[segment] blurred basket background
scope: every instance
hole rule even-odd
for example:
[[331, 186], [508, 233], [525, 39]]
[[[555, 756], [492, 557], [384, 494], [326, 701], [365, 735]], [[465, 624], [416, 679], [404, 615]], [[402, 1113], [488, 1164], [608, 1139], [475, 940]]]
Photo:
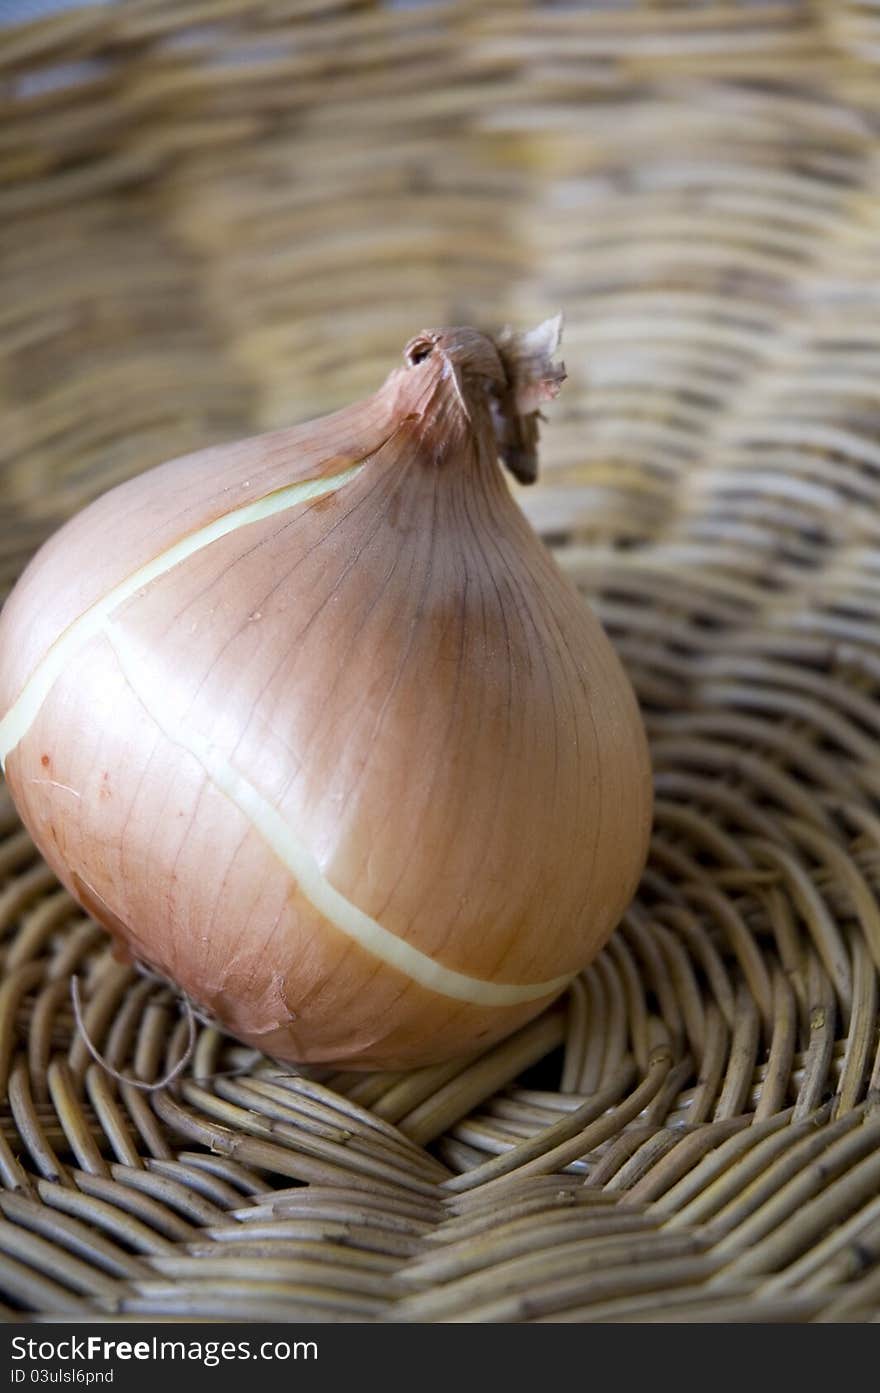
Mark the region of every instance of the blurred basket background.
[[356, 0], [129, 0], [78, 7], [0, 0], [0, 582], [5, 593], [35, 546], [72, 510], [123, 477], [195, 447], [302, 420], [374, 390], [419, 328], [451, 322], [528, 325], [563, 307], [569, 381], [544, 432], [542, 481], [520, 501], [602, 616], [633, 676], [649, 723], [658, 792], [652, 856], [638, 899], [614, 940], [560, 1006], [485, 1056], [409, 1075], [293, 1074], [205, 1028], [183, 1079], [156, 1095], [118, 1084], [91, 1060], [72, 1020], [70, 975], [81, 977], [90, 1033], [114, 1066], [149, 1081], [181, 1053], [187, 1031], [171, 993], [112, 961], [106, 937], [53, 882], [0, 790], [0, 1295], [6, 1313], [380, 1321], [873, 1320], [880, 1314], [880, 1140], [877, 972], [880, 953], [880, 5], [874, 0], [597, 0], [593, 3], [398, 3]]

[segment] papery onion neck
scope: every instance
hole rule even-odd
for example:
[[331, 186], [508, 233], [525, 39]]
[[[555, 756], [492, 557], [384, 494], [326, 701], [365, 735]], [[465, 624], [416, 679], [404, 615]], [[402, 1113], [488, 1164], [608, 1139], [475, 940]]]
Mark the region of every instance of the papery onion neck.
[[564, 365], [552, 362], [561, 337], [562, 315], [549, 319], [530, 332], [520, 333], [506, 328], [494, 338], [467, 327], [423, 331], [408, 343], [403, 353], [407, 368], [436, 373], [438, 361], [442, 377], [452, 382], [464, 414], [489, 412], [500, 459], [521, 484], [533, 483], [537, 477], [537, 444], [541, 405], [557, 395], [566, 375]]

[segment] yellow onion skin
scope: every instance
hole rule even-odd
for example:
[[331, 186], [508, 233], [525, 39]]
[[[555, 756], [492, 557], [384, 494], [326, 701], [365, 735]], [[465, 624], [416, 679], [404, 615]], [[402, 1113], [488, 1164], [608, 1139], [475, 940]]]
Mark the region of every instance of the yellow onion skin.
[[[0, 614], [0, 742], [12, 796], [33, 839], [69, 892], [115, 934], [125, 951], [165, 976], [236, 1036], [280, 1059], [396, 1069], [437, 1062], [493, 1043], [541, 1011], [597, 953], [626, 909], [644, 864], [651, 817], [650, 767], [634, 693], [602, 628], [528, 524], [505, 483], [492, 411], [509, 377], [495, 343], [471, 330], [429, 331], [374, 397], [313, 423], [173, 460], [110, 491], [61, 528], [36, 555]], [[254, 519], [242, 509], [279, 498], [284, 506]], [[291, 487], [305, 482], [326, 490], [297, 502]], [[229, 518], [245, 519], [216, 537], [210, 527]]]

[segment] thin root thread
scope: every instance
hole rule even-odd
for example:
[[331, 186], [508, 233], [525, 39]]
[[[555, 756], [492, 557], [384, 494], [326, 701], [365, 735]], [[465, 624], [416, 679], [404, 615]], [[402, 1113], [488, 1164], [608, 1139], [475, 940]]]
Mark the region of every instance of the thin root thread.
[[133, 1078], [118, 1071], [106, 1061], [90, 1038], [84, 1020], [81, 1006], [78, 977], [74, 975], [71, 979], [70, 991], [76, 1025], [89, 1053], [96, 1063], [109, 1075], [118, 1082], [146, 1092], [157, 1092], [169, 1086], [184, 1070], [193, 1056], [196, 1040], [195, 1014], [187, 996], [180, 997], [185, 1009], [188, 1027], [188, 1041], [187, 1046], [181, 1058], [170, 1071], [159, 1081], [151, 1083]]

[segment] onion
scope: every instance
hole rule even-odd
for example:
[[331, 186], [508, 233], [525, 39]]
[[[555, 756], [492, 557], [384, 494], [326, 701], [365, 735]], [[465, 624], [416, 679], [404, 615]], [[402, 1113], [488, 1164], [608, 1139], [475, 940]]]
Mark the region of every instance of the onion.
[[233, 1034], [280, 1059], [398, 1068], [439, 1061], [493, 1042], [541, 1011], [595, 955], [625, 911], [645, 860], [651, 809], [648, 751], [634, 695], [603, 630], [529, 526], [508, 490], [498, 457], [522, 480], [534, 478], [538, 407], [555, 394], [565, 373], [552, 363], [559, 322], [550, 321], [530, 334], [487, 337], [469, 328], [424, 332], [407, 346], [404, 363], [372, 398], [316, 422], [181, 458], [114, 488], [59, 530], [31, 561], [0, 616], [0, 752], [21, 818], [64, 885], [135, 956], [166, 977]]

